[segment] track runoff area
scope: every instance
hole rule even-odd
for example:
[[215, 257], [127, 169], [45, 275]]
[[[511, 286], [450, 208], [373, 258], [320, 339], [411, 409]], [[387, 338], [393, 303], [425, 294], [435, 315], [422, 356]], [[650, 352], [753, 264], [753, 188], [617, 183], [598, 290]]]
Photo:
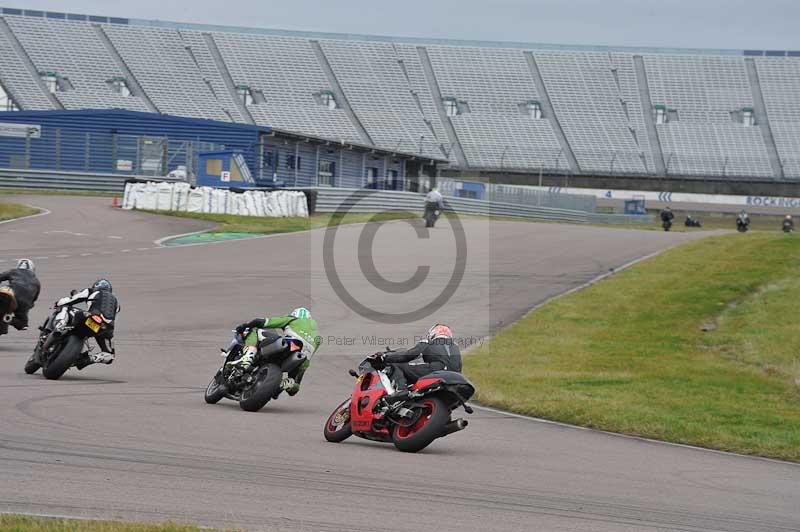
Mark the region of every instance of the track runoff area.
[[[331, 411], [351, 393], [354, 379], [346, 373], [372, 351], [408, 346], [435, 322], [450, 323], [463, 346], [477, 343], [523, 315], [530, 307], [642, 257], [696, 238], [701, 234], [463, 219], [458, 227], [443, 219], [426, 234], [420, 220], [339, 226], [332, 244], [325, 246], [326, 229], [205, 245], [165, 247], [153, 243], [165, 237], [208, 229], [208, 222], [109, 209], [107, 198], [41, 196], [17, 200], [49, 210], [50, 214], [5, 224], [0, 232], [0, 266], [24, 256], [36, 260], [44, 291], [31, 315], [34, 325], [44, 320], [49, 303], [102, 275], [111, 279], [122, 306], [116, 333], [117, 359], [113, 365], [71, 370], [57, 382], [23, 374], [22, 367], [36, 342], [35, 328], [0, 338], [0, 510], [5, 512], [136, 521], [174, 520], [207, 526], [267, 530], [445, 530], [696, 531], [790, 531], [800, 523], [800, 469], [795, 465], [657, 443], [540, 422], [491, 410], [476, 410], [467, 429], [438, 440], [418, 454], [398, 453], [391, 445], [351, 438], [337, 445], [324, 441], [322, 427]], [[202, 400], [206, 385], [220, 364], [219, 348], [227, 346], [232, 326], [253, 317], [286, 312], [300, 305], [309, 307], [319, 323], [323, 341], [297, 397], [282, 396], [256, 413], [244, 412], [232, 400], [209, 406]], [[396, 289], [417, 275], [421, 283]], [[424, 307], [445, 293], [441, 306]]]

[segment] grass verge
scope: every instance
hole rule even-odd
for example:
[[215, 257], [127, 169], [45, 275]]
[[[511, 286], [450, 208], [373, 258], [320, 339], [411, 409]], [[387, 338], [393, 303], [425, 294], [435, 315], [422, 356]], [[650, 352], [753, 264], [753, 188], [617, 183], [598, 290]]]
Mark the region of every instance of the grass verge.
[[157, 524], [144, 524], [107, 521], [62, 519], [24, 516], [9, 514], [0, 514], [0, 530], [7, 532], [208, 532], [209, 529], [171, 523]]
[[284, 217], [280, 218], [181, 212], [175, 211], [139, 211], [154, 214], [212, 221], [220, 224], [209, 232], [222, 233], [245, 233], [264, 234], [283, 233], [301, 231], [332, 225], [385, 221], [401, 219], [418, 218], [418, 214], [405, 212], [365, 213], [348, 213], [344, 215], [330, 214], [318, 214], [307, 218], [299, 217]]
[[553, 301], [504, 330], [465, 359], [465, 371], [476, 385], [478, 402], [519, 413], [626, 434], [800, 462], [800, 337], [797, 333], [795, 306], [800, 294], [800, 237], [778, 233], [749, 233], [706, 238], [675, 248], [578, 292]]
[[24, 205], [10, 202], [0, 201], [0, 221], [8, 220], [30, 215], [35, 214], [40, 210]]

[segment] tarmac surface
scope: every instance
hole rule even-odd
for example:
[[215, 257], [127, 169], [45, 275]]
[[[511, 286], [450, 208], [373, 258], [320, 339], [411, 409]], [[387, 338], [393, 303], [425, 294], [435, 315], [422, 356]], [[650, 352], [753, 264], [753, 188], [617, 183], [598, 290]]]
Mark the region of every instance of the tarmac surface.
[[[625, 263], [702, 234], [477, 220], [464, 220], [464, 274], [456, 289], [444, 290], [453, 272], [456, 246], [453, 232], [444, 219], [423, 239], [409, 221], [340, 227], [329, 253], [324, 253], [324, 230], [205, 245], [163, 248], [153, 242], [163, 237], [205, 229], [207, 223], [110, 209], [107, 198], [41, 196], [15, 199], [51, 210], [47, 215], [0, 225], [0, 268], [12, 267], [14, 258], [33, 257], [44, 288], [31, 323], [41, 323], [51, 302], [101, 275], [111, 279], [122, 306], [117, 325], [115, 364], [70, 371], [58, 382], [24, 374], [22, 368], [35, 343], [34, 329], [0, 337], [0, 511], [81, 517], [152, 521], [172, 520], [257, 530], [382, 531], [666, 531], [787, 532], [800, 530], [800, 466], [652, 442], [551, 424], [478, 409], [465, 430], [437, 441], [419, 454], [400, 453], [392, 446], [352, 438], [341, 444], [325, 443], [321, 429], [331, 410], [349, 395], [353, 383], [346, 371], [383, 344], [403, 345], [438, 321], [451, 324], [463, 343], [478, 341], [545, 299], [586, 282]], [[323, 343], [296, 398], [282, 397], [257, 413], [242, 412], [231, 400], [206, 406], [202, 392], [221, 362], [218, 349], [227, 345], [231, 327], [254, 316], [284, 313], [299, 305], [309, 306], [320, 324]], [[353, 311], [331, 287], [332, 263], [347, 293], [374, 312], [408, 314], [381, 322]], [[416, 308], [443, 293], [450, 299], [429, 317]], [[417, 267], [430, 266], [420, 286], [410, 290]], [[366, 228], [376, 229], [371, 246]]]

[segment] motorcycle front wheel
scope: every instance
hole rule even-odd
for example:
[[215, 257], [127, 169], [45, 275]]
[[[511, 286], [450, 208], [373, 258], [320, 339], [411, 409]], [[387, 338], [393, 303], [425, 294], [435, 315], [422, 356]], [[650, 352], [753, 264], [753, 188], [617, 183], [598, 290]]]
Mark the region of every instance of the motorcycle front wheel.
[[221, 379], [221, 369], [215, 375], [207, 387], [204, 396], [205, 402], [209, 404], [215, 404], [221, 400], [226, 395], [227, 391], [225, 385], [218, 382], [218, 379]]
[[344, 441], [352, 435], [352, 430], [350, 422], [350, 408], [351, 398], [349, 398], [339, 405], [331, 414], [327, 420], [324, 429], [324, 437], [329, 442], [338, 443]]
[[60, 350], [53, 359], [44, 366], [42, 372], [45, 378], [51, 380], [58, 380], [70, 367], [74, 365], [81, 353], [83, 345], [83, 341], [75, 335], [70, 335], [62, 345]]
[[254, 412], [258, 411], [266, 405], [280, 389], [282, 374], [280, 366], [273, 364], [269, 364], [261, 370], [254, 383], [242, 391], [241, 398], [239, 402], [240, 408], [245, 411]]

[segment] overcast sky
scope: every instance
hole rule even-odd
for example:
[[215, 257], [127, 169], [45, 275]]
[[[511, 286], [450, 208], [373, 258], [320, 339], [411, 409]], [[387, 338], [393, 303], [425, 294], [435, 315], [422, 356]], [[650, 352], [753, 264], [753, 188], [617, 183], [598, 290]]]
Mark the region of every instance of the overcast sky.
[[2, 6], [124, 17], [267, 28], [418, 37], [575, 44], [753, 49], [800, 49], [800, 0], [396, 0], [392, 1], [380, 0], [109, 0], [0, 0]]

